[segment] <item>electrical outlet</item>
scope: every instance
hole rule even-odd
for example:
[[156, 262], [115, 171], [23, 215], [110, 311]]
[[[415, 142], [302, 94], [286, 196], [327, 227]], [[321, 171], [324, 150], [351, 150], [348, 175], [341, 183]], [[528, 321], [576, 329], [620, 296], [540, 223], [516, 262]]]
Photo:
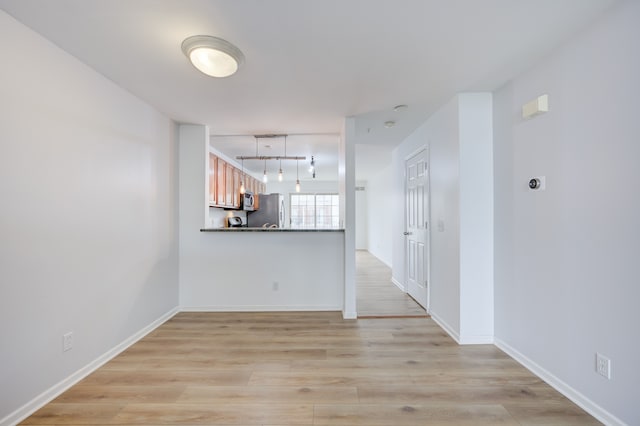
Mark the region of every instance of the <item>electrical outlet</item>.
[[278, 291], [279, 289], [279, 283], [276, 281], [274, 281], [272, 285], [273, 292], [274, 291]]
[[73, 332], [69, 332], [63, 335], [63, 352], [65, 352], [71, 350], [73, 346]]
[[599, 353], [596, 353], [596, 372], [607, 379], [611, 379], [611, 360]]

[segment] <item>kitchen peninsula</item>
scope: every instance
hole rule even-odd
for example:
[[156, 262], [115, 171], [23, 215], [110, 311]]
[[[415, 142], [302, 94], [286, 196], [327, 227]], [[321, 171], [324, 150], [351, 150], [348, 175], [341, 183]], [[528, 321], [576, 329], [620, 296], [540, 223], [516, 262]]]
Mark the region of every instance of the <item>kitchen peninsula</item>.
[[345, 298], [344, 259], [345, 232], [341, 229], [225, 228], [217, 217], [213, 225], [209, 211], [222, 209], [210, 207], [210, 186], [208, 176], [210, 168], [209, 132], [207, 126], [193, 125], [179, 125], [179, 185], [177, 193], [179, 200], [178, 226], [179, 252], [180, 310], [188, 311], [343, 311]]
[[269, 232], [273, 233], [284, 232], [313, 232], [317, 233], [326, 232], [344, 232], [344, 229], [302, 229], [280, 228], [258, 228], [240, 227], [235, 228], [204, 228], [199, 230], [202, 232]]

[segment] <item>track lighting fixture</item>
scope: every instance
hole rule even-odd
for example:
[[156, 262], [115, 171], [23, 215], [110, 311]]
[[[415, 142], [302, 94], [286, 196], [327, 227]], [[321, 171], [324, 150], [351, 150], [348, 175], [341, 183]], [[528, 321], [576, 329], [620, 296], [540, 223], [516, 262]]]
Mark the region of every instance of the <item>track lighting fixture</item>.
[[[306, 156], [291, 156], [287, 155], [287, 134], [266, 134], [264, 135], [254, 135], [256, 142], [256, 151], [255, 156], [236, 156], [236, 159], [243, 161], [246, 160], [264, 160], [263, 179], [264, 184], [268, 182], [267, 168], [266, 164], [268, 160], [279, 160], [278, 181], [282, 182], [284, 178], [282, 167], [282, 160], [296, 160], [296, 178], [296, 189], [298, 193], [300, 191], [299, 170], [299, 160], [306, 160]], [[284, 137], [284, 156], [269, 156], [259, 155], [258, 139], [267, 138], [275, 138], [278, 137]], [[310, 171], [312, 175], [315, 179], [315, 160], [312, 156]], [[244, 170], [242, 174], [241, 189], [243, 188], [242, 182], [244, 179]]]

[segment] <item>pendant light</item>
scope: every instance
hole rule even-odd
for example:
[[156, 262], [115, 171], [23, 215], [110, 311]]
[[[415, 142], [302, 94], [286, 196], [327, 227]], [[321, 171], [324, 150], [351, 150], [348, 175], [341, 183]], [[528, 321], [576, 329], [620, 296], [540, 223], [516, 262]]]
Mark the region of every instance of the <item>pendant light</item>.
[[[236, 160], [253, 160], [264, 161], [263, 179], [262, 180], [265, 184], [268, 182], [268, 178], [266, 164], [268, 160], [276, 160], [279, 162], [278, 177], [278, 182], [283, 182], [284, 178], [282, 167], [282, 160], [296, 160], [296, 183], [297, 191], [300, 192], [299, 169], [299, 160], [306, 161], [308, 157], [304, 156], [289, 156], [287, 153], [287, 134], [265, 134], [263, 135], [254, 135], [256, 145], [255, 148], [255, 155], [251, 156], [236, 156]], [[284, 155], [259, 155], [259, 143], [258, 139], [270, 138], [274, 138], [276, 137], [284, 137]], [[265, 148], [271, 148], [271, 145], [265, 145]], [[315, 166], [315, 157], [312, 162]], [[315, 172], [313, 172], [313, 176], [315, 179]], [[243, 178], [245, 177], [243, 168]]]
[[[283, 181], [283, 174], [281, 164], [282, 160], [280, 158], [279, 162], [279, 166], [278, 181], [281, 182]], [[287, 155], [287, 136], [285, 133], [284, 138], [284, 156], [286, 159]]]
[[315, 180], [316, 174], [315, 163], [314, 156], [311, 156], [311, 159], [309, 171], [312, 175], [312, 179], [313, 177]]
[[241, 166], [242, 170], [241, 173], [240, 190], [239, 188], [240, 194], [245, 194], [246, 191], [244, 183], [244, 176], [245, 178], [244, 171], [243, 162], [244, 160], [242, 158], [241, 162]]
[[266, 168], [266, 160], [264, 160], [264, 168], [263, 179], [263, 183], [267, 184], [266, 183], [268, 182], [268, 178]]

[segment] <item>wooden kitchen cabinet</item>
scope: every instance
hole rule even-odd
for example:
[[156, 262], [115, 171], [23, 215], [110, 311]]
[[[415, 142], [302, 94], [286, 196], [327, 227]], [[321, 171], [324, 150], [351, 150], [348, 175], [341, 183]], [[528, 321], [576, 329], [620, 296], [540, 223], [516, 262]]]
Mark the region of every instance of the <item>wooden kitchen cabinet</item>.
[[216, 206], [224, 206], [226, 198], [226, 171], [227, 165], [225, 161], [217, 157], [217, 170], [216, 188], [217, 192], [216, 201]]
[[226, 164], [225, 177], [225, 201], [224, 206], [229, 207], [233, 207], [234, 197], [234, 181], [233, 172], [234, 168], [228, 164]]
[[209, 205], [213, 206], [217, 205], [217, 188], [216, 184], [217, 180], [217, 158], [214, 154], [209, 154]]
[[236, 208], [240, 208], [240, 177], [241, 173], [240, 172], [237, 168], [233, 168], [233, 207]]
[[244, 179], [245, 190], [257, 193], [260, 189], [260, 182], [245, 173], [243, 176], [240, 170], [215, 155], [210, 153], [209, 162], [209, 205], [213, 207], [220, 207], [230, 209], [241, 209], [240, 185]]

